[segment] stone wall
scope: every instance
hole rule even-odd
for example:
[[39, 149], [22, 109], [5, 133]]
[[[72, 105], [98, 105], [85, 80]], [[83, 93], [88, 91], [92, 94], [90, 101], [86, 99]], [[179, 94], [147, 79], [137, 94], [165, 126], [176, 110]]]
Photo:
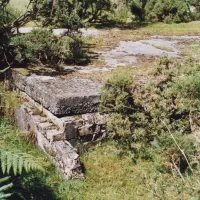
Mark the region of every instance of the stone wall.
[[85, 147], [106, 137], [107, 135], [105, 127], [106, 115], [101, 115], [97, 112], [97, 107], [99, 100], [99, 96], [101, 85], [85, 79], [75, 79], [67, 80], [54, 77], [42, 76], [25, 76], [13, 71], [12, 76], [12, 87], [19, 91], [19, 93], [22, 98], [22, 103], [19, 108], [16, 109], [15, 114], [15, 118], [17, 121], [22, 132], [26, 134], [30, 138], [45, 152], [55, 161], [56, 165], [62, 172], [67, 179], [82, 178], [84, 177], [81, 166], [80, 160], [77, 151]]

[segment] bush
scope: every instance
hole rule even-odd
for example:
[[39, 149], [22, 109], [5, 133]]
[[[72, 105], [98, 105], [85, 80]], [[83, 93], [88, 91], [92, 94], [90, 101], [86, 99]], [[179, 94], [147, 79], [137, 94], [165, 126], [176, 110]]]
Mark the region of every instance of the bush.
[[131, 0], [129, 4], [131, 9], [132, 14], [134, 14], [137, 20], [138, 19], [141, 21], [143, 21], [145, 16], [144, 8], [146, 3], [146, 1], [142, 2], [144, 1], [137, 0], [133, 0], [132, 2]]
[[83, 22], [78, 13], [80, 9], [80, 6], [77, 0], [73, 1], [66, 0], [62, 1], [55, 1], [47, 0], [45, 1], [39, 1], [34, 4], [35, 10], [37, 10], [37, 12], [36, 19], [40, 21], [44, 27], [50, 26], [58, 28], [66, 28], [70, 30], [70, 31], [79, 30], [77, 29], [83, 26]]
[[[184, 63], [184, 65], [176, 64], [172, 67], [170, 62], [164, 58], [161, 58], [153, 77], [151, 73], [145, 84], [139, 81], [133, 81], [131, 77], [131, 72], [126, 69], [123, 71], [116, 71], [116, 73], [105, 85], [102, 92], [100, 110], [110, 114], [107, 124], [108, 129], [115, 140], [121, 145], [125, 152], [130, 150], [133, 154], [134, 159], [135, 159], [141, 156], [144, 158], [152, 158], [149, 154], [150, 150], [153, 146], [164, 147], [163, 143], [165, 143], [165, 149], [161, 150], [166, 153], [164, 154], [166, 158], [169, 151], [169, 155], [175, 154], [181, 162], [185, 163], [181, 153], [170, 136], [166, 140], [166, 134], [169, 135], [168, 128], [173, 133], [179, 144], [184, 146], [182, 147], [186, 150], [186, 143], [183, 143], [188, 134], [191, 134], [193, 129], [191, 120], [195, 118], [200, 109], [200, 88], [199, 75], [196, 74], [199, 70], [199, 65], [193, 66]], [[187, 148], [189, 157], [193, 155], [196, 151], [191, 142]], [[192, 123], [196, 123], [194, 119]]]
[[132, 13], [141, 20], [144, 20], [152, 22], [156, 22], [175, 23], [186, 22], [191, 21], [192, 17], [192, 15], [190, 9], [190, 2], [183, 0], [185, 1], [179, 0], [168, 0], [170, 1], [162, 0], [146, 0], [148, 1], [133, 0], [130, 5], [131, 7]]
[[39, 17], [38, 18], [42, 23], [45, 26], [50, 25], [54, 27], [68, 28], [70, 30], [78, 30], [78, 28], [85, 26], [85, 22], [89, 22], [90, 23], [94, 22], [101, 21], [101, 18], [105, 13], [106, 12], [111, 10], [111, 1], [109, 0], [80, 0], [68, 1], [70, 0], [60, 1], [54, 2], [50, 0], [46, 0], [48, 1], [41, 1], [39, 4], [38, 9], [38, 13]]
[[132, 15], [130, 9], [128, 9], [128, 8], [124, 6], [125, 7], [120, 7], [116, 9], [113, 9], [113, 12], [110, 13], [107, 18], [111, 21], [115, 23], [120, 25], [124, 25], [129, 22], [131, 22], [132, 18]]
[[79, 12], [79, 16], [83, 19], [90, 23], [93, 22], [101, 21], [101, 18], [103, 18], [103, 16], [107, 11], [110, 12], [112, 7], [111, 0], [79, 0], [81, 7]]
[[183, 22], [187, 22], [191, 20], [191, 16], [189, 4], [185, 1], [179, 0], [172, 0], [168, 1], [162, 0], [154, 1], [156, 0], [149, 0], [146, 5], [145, 8], [145, 14], [146, 20], [153, 22], [162, 22], [171, 23], [173, 22], [178, 23]]
[[58, 38], [54, 36], [49, 30], [45, 29], [37, 29], [25, 35], [20, 35], [13, 37], [10, 44], [12, 47], [15, 54], [15, 59], [18, 63], [23, 64], [32, 64], [45, 65], [58, 68], [63, 64], [67, 62], [71, 62], [72, 60], [79, 59], [83, 56], [82, 45], [83, 47], [83, 42], [80, 37], [66, 37]]

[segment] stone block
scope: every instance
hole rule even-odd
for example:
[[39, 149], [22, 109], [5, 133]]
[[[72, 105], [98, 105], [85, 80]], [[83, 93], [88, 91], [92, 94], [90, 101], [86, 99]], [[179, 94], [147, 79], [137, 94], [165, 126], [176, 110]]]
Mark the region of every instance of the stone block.
[[38, 129], [41, 133], [46, 135], [46, 133], [48, 130], [52, 130], [56, 128], [56, 126], [50, 122], [42, 122], [44, 123], [39, 123], [38, 125]]
[[57, 130], [47, 130], [46, 132], [46, 136], [49, 141], [52, 142], [59, 141], [63, 141], [65, 139], [64, 134], [65, 133], [61, 133]]
[[67, 140], [74, 139], [78, 137], [78, 128], [76, 127], [76, 123], [72, 121], [68, 121], [70, 122], [66, 122], [64, 125], [65, 129], [64, 131], [65, 135], [65, 139]]
[[45, 119], [39, 115], [33, 115], [33, 112], [31, 110], [32, 106], [27, 102], [21, 105], [15, 112], [15, 117], [19, 124], [21, 130], [26, 133], [30, 135], [33, 131], [36, 136], [36, 144], [49, 156], [54, 160], [56, 165], [63, 174], [67, 179], [81, 178], [85, 177], [83, 175], [79, 157], [72, 145], [69, 142], [65, 141], [64, 133], [59, 131], [59, 129], [55, 129], [55, 125], [50, 122], [48, 118]]
[[39, 103], [45, 108], [53, 114], [60, 117], [65, 116], [96, 112], [98, 104], [100, 100], [100, 92], [102, 85], [99, 83], [86, 79], [80, 79], [76, 78], [70, 79], [63, 79], [55, 77], [45, 76], [39, 76], [35, 75], [29, 76], [25, 76], [20, 74], [13, 70], [12, 75], [13, 84], [22, 91], [23, 91], [34, 100]]

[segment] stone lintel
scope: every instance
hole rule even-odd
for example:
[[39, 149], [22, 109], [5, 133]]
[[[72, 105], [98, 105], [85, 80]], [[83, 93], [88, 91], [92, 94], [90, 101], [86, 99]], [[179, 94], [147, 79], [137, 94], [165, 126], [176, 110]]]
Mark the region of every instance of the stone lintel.
[[76, 115], [80, 114], [96, 112], [100, 99], [100, 92], [102, 85], [99, 83], [86, 79], [80, 79], [74, 78], [70, 79], [46, 76], [41, 76], [35, 75], [29, 76], [25, 76], [13, 70], [12, 73], [12, 81], [15, 87], [29, 95], [32, 99], [40, 104], [54, 115], [59, 117]]

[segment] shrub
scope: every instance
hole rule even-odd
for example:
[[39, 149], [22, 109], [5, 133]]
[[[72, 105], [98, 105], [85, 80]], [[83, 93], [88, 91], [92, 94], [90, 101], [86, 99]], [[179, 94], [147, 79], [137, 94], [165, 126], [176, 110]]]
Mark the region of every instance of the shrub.
[[77, 0], [69, 1], [70, 0], [58, 1], [47, 0], [45, 1], [39, 1], [35, 3], [34, 2], [34, 7], [37, 12], [36, 19], [40, 21], [44, 27], [49, 26], [51, 26], [59, 28], [66, 28], [70, 31], [78, 30], [83, 24], [81, 23], [83, 23], [80, 17], [79, 18], [78, 11], [81, 9]]
[[[30, 0], [26, 11], [21, 13], [9, 6], [10, 0], [0, 0], [0, 56], [1, 68], [3, 69], [16, 63], [25, 64], [39, 64], [53, 66], [59, 68], [62, 64], [62, 63], [75, 61], [83, 55], [79, 55], [83, 53], [82, 48], [83, 43], [80, 37], [75, 35], [79, 28], [83, 26], [82, 20], [78, 14], [80, 6], [78, 1], [53, 1], [49, 0], [45, 1], [38, 1]], [[68, 29], [67, 33], [68, 37], [57, 38], [52, 35], [51, 31], [43, 30], [34, 30], [33, 32], [26, 35], [19, 35], [17, 29], [32, 20], [40, 20], [41, 24], [45, 26], [52, 26], [48, 28], [50, 30], [54, 27], [63, 27]], [[16, 35], [12, 34], [16, 30]]]
[[134, 14], [136, 18], [136, 19], [140, 19], [138, 20], [143, 21], [145, 16], [144, 8], [146, 3], [146, 1], [134, 0], [132, 1], [130, 1], [129, 5], [131, 9], [132, 14]]
[[111, 79], [107, 81], [102, 91], [101, 100], [100, 110], [106, 112], [119, 112], [124, 114], [128, 113], [129, 108], [132, 103], [131, 100], [132, 100], [131, 87], [132, 80], [130, 71], [118, 70], [120, 71], [116, 71]]
[[152, 22], [160, 22], [171, 23], [176, 22], [174, 23], [186, 22], [191, 21], [192, 17], [192, 15], [190, 9], [191, 2], [179, 0], [168, 0], [170, 1], [162, 0], [148, 0], [144, 1], [138, 0], [134, 0], [130, 2], [131, 9], [133, 14], [141, 20], [144, 20]]
[[23, 64], [32, 64], [45, 65], [58, 68], [63, 64], [70, 61], [81, 58], [83, 53], [82, 49], [83, 41], [78, 37], [66, 37], [58, 38], [54, 36], [49, 30], [45, 29], [37, 29], [25, 35], [20, 35], [13, 37], [10, 44], [13, 48], [15, 55], [15, 59], [18, 63]]
[[37, 7], [38, 11], [38, 18], [42, 23], [44, 26], [51, 25], [54, 27], [68, 28], [70, 30], [77, 30], [81, 27], [85, 25], [85, 22], [96, 22], [101, 20], [101, 18], [105, 13], [106, 12], [111, 10], [111, 1], [109, 0], [75, 0], [71, 1], [67, 0], [63, 1], [56, 1], [56, 2], [49, 0], [45, 1], [41, 1]]
[[125, 7], [120, 7], [115, 9], [114, 8], [112, 13], [111, 11], [107, 18], [111, 21], [118, 25], [118, 24], [120, 25], [124, 25], [132, 20], [132, 15], [130, 9], [124, 6]]
[[[100, 111], [111, 114], [107, 122], [108, 130], [111, 131], [113, 137], [125, 150], [126, 153], [129, 149], [133, 154], [134, 160], [140, 156], [147, 158], [151, 158], [149, 149], [156, 145], [164, 147], [163, 142], [167, 146], [161, 151], [165, 152], [165, 156], [166, 158], [169, 151], [169, 155], [175, 154], [179, 160], [185, 162], [180, 151], [176, 146], [173, 140], [170, 136], [166, 140], [164, 136], [169, 135], [168, 129], [172, 132], [177, 139], [179, 144], [186, 148], [184, 141], [188, 134], [191, 134], [193, 129], [191, 121], [197, 114], [200, 110], [199, 90], [200, 86], [198, 73], [199, 69], [198, 65], [192, 66], [185, 64], [185, 66], [178, 64], [173, 65], [165, 58], [161, 58], [153, 78], [151, 74], [145, 83], [138, 81], [133, 81], [130, 73], [125, 70], [116, 73], [105, 85], [102, 92]], [[188, 155], [192, 156], [196, 151], [191, 142], [188, 147]]]
[[188, 5], [187, 1], [178, 0], [172, 0], [168, 1], [162, 0], [154, 1], [156, 0], [149, 0], [146, 5], [145, 8], [145, 14], [146, 20], [154, 22], [160, 22], [165, 21], [163, 22], [170, 23], [174, 22], [176, 23], [183, 22], [187, 22], [191, 20], [191, 16], [189, 4]]
[[6, 8], [8, 1], [4, 1], [4, 3], [3, 5], [3, 1], [0, 0], [0, 59], [1, 65], [0, 69], [3, 69], [6, 65], [7, 67], [7, 61], [6, 63], [7, 56], [6, 58], [7, 53], [9, 50], [9, 44], [11, 35], [10, 31], [11, 29], [10, 27], [13, 21], [14, 17]]
[[93, 22], [101, 21], [101, 19], [103, 16], [107, 11], [111, 11], [112, 6], [111, 1], [112, 0], [79, 0], [81, 7], [79, 12], [79, 16], [85, 20], [90, 23]]

